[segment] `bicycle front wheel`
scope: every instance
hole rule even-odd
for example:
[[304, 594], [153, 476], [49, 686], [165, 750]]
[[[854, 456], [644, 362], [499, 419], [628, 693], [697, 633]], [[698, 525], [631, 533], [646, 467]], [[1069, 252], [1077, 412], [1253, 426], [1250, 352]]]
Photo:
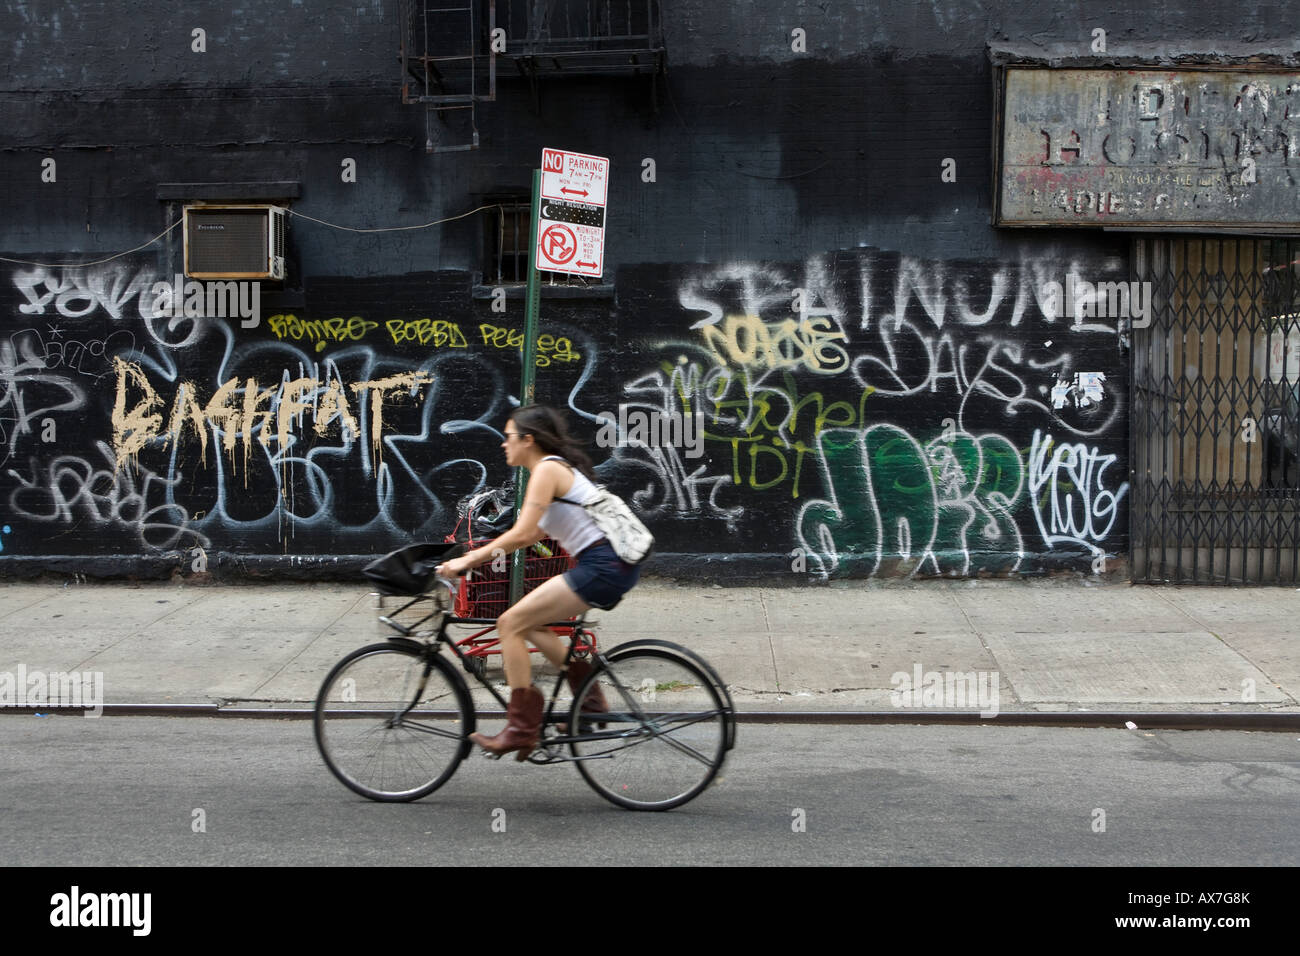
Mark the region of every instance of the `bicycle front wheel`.
[[474, 710], [464, 683], [444, 659], [419, 645], [392, 642], [362, 647], [343, 658], [327, 675], [316, 703], [314, 719], [315, 739], [327, 766], [342, 783], [359, 794], [376, 801], [412, 801], [433, 792], [450, 778], [469, 749], [466, 738], [474, 729]]
[[[578, 738], [569, 745], [583, 777], [600, 795], [623, 808], [656, 811], [679, 807], [700, 793], [714, 779], [724, 760], [730, 715], [708, 676], [690, 660], [663, 650], [635, 646], [620, 653], [618, 648], [606, 655], [607, 665], [592, 672], [574, 697], [570, 726], [578, 729]], [[596, 716], [581, 713], [581, 704], [594, 687], [600, 687], [610, 711]]]

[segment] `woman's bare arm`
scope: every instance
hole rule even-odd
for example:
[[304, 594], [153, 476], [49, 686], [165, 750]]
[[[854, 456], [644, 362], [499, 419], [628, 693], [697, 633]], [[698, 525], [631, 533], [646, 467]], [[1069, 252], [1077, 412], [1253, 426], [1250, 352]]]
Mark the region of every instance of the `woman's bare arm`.
[[557, 485], [568, 469], [556, 462], [542, 462], [532, 472], [527, 486], [524, 504], [512, 527], [502, 535], [488, 544], [469, 552], [455, 561], [463, 563], [463, 569], [467, 570], [490, 561], [499, 550], [508, 554], [541, 540], [546, 536], [537, 524], [557, 494]]

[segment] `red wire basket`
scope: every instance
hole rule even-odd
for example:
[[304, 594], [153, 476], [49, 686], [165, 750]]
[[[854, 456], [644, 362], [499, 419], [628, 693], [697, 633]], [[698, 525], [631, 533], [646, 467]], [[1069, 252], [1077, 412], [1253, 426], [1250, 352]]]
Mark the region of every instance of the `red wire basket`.
[[[455, 598], [454, 613], [459, 617], [498, 618], [509, 606], [510, 569], [513, 562], [513, 556], [505, 556], [474, 569], [464, 578]], [[545, 581], [575, 566], [576, 562], [554, 539], [546, 538], [525, 550], [524, 594], [529, 593]], [[490, 545], [491, 541], [470, 542], [472, 547]]]
[[[462, 579], [453, 604], [453, 616], [464, 618], [498, 618], [510, 605], [509, 599], [511, 568], [514, 556], [507, 556], [502, 560], [489, 562], [474, 569]], [[576, 560], [553, 539], [546, 538], [525, 549], [524, 594], [528, 593], [544, 582], [576, 565]], [[496, 627], [488, 626], [455, 642], [466, 655], [465, 666], [482, 677], [486, 670], [486, 657], [500, 654], [500, 638], [492, 635]], [[574, 648], [574, 655], [584, 657], [596, 651], [596, 636], [594, 631], [584, 628]], [[493, 539], [473, 540], [472, 514], [467, 516], [469, 541], [465, 542], [468, 549], [490, 545]], [[456, 541], [454, 532], [446, 537], [447, 542]], [[569, 634], [564, 628], [552, 628], [558, 633]]]

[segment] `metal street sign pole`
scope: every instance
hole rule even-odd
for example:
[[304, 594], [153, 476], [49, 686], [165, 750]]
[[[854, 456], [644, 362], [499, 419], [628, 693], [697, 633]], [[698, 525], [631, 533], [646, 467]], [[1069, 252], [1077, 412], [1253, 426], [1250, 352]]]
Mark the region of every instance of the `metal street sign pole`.
[[[540, 283], [536, 260], [537, 250], [537, 234], [540, 206], [541, 170], [536, 168], [533, 172], [525, 318], [525, 328], [520, 395], [522, 404], [533, 404], [535, 400], [535, 358], [540, 297]], [[514, 552], [511, 570], [509, 600], [512, 606], [523, 596], [526, 548]], [[516, 471], [515, 519], [521, 515], [525, 496], [528, 471], [520, 466]]]

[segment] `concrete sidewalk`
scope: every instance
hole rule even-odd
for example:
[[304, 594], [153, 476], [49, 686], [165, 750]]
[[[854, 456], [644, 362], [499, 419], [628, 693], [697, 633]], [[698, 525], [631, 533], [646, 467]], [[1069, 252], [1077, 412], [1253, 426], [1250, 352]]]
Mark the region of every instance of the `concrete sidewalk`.
[[[953, 673], [984, 672], [1000, 713], [1083, 711], [1300, 713], [1300, 593], [1290, 588], [1216, 589], [987, 581], [929, 582], [910, 585], [855, 582], [803, 589], [686, 587], [648, 579], [614, 611], [593, 613], [602, 647], [646, 637], [678, 641], [706, 657], [730, 687], [740, 711], [900, 711], [900, 700], [921, 712], [981, 709], [921, 689]], [[0, 584], [0, 672], [102, 671], [105, 705], [302, 706], [312, 701], [329, 667], [348, 651], [393, 633], [376, 620], [378, 601], [364, 585]], [[497, 657], [488, 678], [501, 682]], [[916, 683], [915, 698], [895, 693]], [[483, 704], [498, 709], [480, 688]]]

